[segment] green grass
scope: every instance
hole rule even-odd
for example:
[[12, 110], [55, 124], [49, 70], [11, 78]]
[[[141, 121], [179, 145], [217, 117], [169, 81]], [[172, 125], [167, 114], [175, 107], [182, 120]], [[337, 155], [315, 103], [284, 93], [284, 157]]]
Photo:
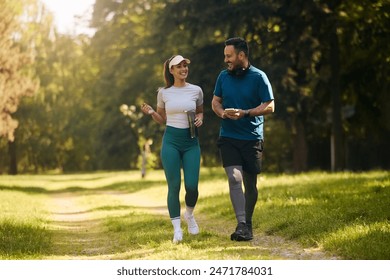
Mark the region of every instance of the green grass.
[[[318, 248], [326, 252], [325, 258], [358, 259], [389, 260], [390, 255], [390, 174], [387, 170], [361, 173], [334, 173], [314, 172], [295, 175], [282, 174], [278, 175], [266, 174], [259, 176], [259, 198], [254, 217], [254, 230], [259, 239], [248, 243], [230, 242], [229, 235], [236, 225], [228, 193], [227, 182], [222, 168], [201, 169], [200, 195], [196, 211], [201, 232], [198, 236], [190, 236], [185, 232], [184, 241], [178, 245], [172, 244], [172, 228], [166, 211], [166, 186], [163, 171], [149, 171], [145, 179], [141, 179], [140, 172], [104, 172], [85, 174], [0, 176], [0, 259], [284, 259], [283, 249], [293, 251], [288, 242], [296, 242], [304, 248]], [[286, 239], [280, 244], [260, 244], [274, 237]], [[184, 190], [180, 199], [184, 201]]]
[[306, 245], [316, 245], [348, 259], [390, 259], [390, 251], [383, 248], [389, 248], [390, 242], [390, 178], [388, 172], [372, 172], [359, 174], [349, 173], [332, 174], [320, 173], [305, 174], [296, 176], [290, 176], [280, 183], [281, 177], [262, 189], [263, 195], [258, 206], [257, 220], [265, 221], [258, 226], [269, 234], [278, 234], [297, 240]]
[[46, 231], [44, 227], [37, 225], [29, 223], [19, 223], [12, 220], [3, 220], [0, 224], [0, 252], [4, 259], [23, 258], [23, 256], [28, 255], [32, 258], [36, 257], [43, 254], [48, 248], [50, 243], [50, 234]]
[[42, 203], [44, 198], [40, 195], [33, 195], [23, 192], [16, 191], [0, 190], [0, 259], [18, 259], [27, 256], [30, 258], [38, 258], [47, 251], [50, 246], [51, 240], [51, 235], [46, 228], [45, 218], [47, 213]]
[[[390, 250], [384, 249], [390, 247], [390, 173], [383, 171], [375, 171], [366, 173], [337, 173], [333, 174], [317, 172], [295, 175], [286, 175], [264, 176], [259, 182], [259, 198], [254, 217], [254, 227], [269, 235], [279, 235], [289, 239], [296, 240], [305, 246], [315, 246], [347, 259], [390, 259]], [[228, 217], [231, 210], [229, 206], [229, 199], [226, 195], [222, 194], [207, 199], [206, 206], [201, 207], [203, 212], [210, 213], [214, 219], [219, 216]]]

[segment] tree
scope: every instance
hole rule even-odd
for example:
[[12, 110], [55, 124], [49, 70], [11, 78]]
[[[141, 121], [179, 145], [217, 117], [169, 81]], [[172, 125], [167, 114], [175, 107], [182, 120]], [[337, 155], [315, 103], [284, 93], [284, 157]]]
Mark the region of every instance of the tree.
[[[93, 26], [97, 31], [91, 43], [91, 55], [97, 63], [100, 70], [98, 74], [99, 78], [94, 86], [94, 105], [98, 113], [96, 115], [99, 126], [96, 136], [98, 141], [96, 152], [100, 161], [99, 169], [133, 169], [138, 167], [138, 159], [142, 152], [142, 138], [147, 139], [151, 136], [155, 137], [153, 147], [159, 147], [160, 140], [156, 137], [160, 135], [160, 127], [144, 117], [139, 118], [134, 126], [134, 121], [122, 115], [118, 109], [123, 103], [134, 107], [138, 115], [140, 106], [144, 101], [152, 104], [156, 102], [156, 89], [162, 85], [162, 67], [163, 59], [156, 48], [149, 43], [149, 37], [154, 27], [152, 19], [158, 9], [162, 9], [158, 1], [147, 1], [143, 0], [133, 1], [128, 0], [117, 2], [98, 0], [95, 5], [92, 22]], [[156, 161], [155, 165], [160, 166]], [[154, 152], [158, 154], [158, 149]]]
[[[374, 166], [382, 168], [389, 167], [390, 156], [387, 141], [390, 135], [388, 87], [389, 79], [388, 9], [390, 4], [382, 0], [313, 1], [295, 0], [260, 1], [228, 0], [207, 1], [203, 0], [128, 0], [118, 1], [96, 0], [92, 25], [98, 30], [93, 37], [58, 35], [50, 22], [50, 14], [45, 14], [38, 4], [35, 16], [32, 10], [22, 21], [34, 23], [29, 25], [20, 25], [9, 34], [15, 54], [27, 54], [33, 48], [35, 56], [34, 64], [27, 64], [18, 73], [24, 77], [39, 77], [40, 88], [33, 98], [20, 99], [17, 112], [7, 115], [20, 121], [12, 146], [0, 140], [0, 154], [18, 153], [17, 163], [20, 170], [37, 172], [52, 169], [66, 171], [138, 168], [145, 141], [152, 139], [150, 166], [160, 167], [159, 157], [163, 128], [139, 112], [139, 107], [144, 101], [155, 105], [157, 88], [163, 85], [162, 68], [164, 60], [174, 54], [179, 53], [192, 59], [188, 81], [201, 86], [204, 93], [205, 123], [200, 130], [200, 141], [202, 149], [202, 164], [209, 166], [219, 164], [218, 150], [215, 143], [218, 136], [219, 120], [212, 111], [210, 104], [216, 76], [224, 68], [223, 55], [224, 39], [234, 36], [244, 37], [250, 45], [250, 62], [267, 73], [273, 86], [277, 105], [275, 114], [266, 117], [266, 132], [265, 168], [274, 172], [287, 171], [299, 172], [310, 169], [368, 169]], [[122, 103], [133, 107], [136, 120], [123, 116], [118, 109]], [[0, 156], [0, 168], [11, 158]], [[335, 157], [331, 157], [331, 136], [334, 140]], [[2, 4], [17, 7], [10, 1], [0, 0]], [[37, 0], [23, 0], [18, 3], [33, 3]]]
[[388, 43], [390, 34], [389, 16], [390, 2], [381, 0], [371, 1], [342, 1], [339, 10], [340, 19], [343, 23], [344, 29], [338, 29], [340, 41], [341, 73], [341, 81], [343, 109], [342, 113], [343, 121], [343, 128], [346, 133], [346, 137], [344, 142], [346, 167], [353, 170], [366, 170], [372, 168], [390, 168], [390, 151], [388, 147], [388, 140], [390, 136], [390, 100], [388, 96], [390, 80], [390, 73], [389, 60], [390, 47]]
[[4, 0], [0, 0], [0, 7], [1, 5], [0, 16], [1, 20], [0, 25], [0, 136], [5, 137], [10, 141], [14, 141], [14, 132], [19, 123], [10, 116], [16, 112], [21, 98], [24, 96], [32, 96], [37, 89], [37, 83], [29, 75], [29, 73], [24, 72], [26, 65], [30, 64], [34, 61], [30, 52], [21, 52], [18, 46], [18, 38], [21, 34], [21, 30], [18, 27], [18, 18], [21, 16], [22, 6], [14, 1]]
[[[283, 121], [290, 130], [291, 140], [292, 170], [297, 172], [313, 168], [340, 170], [346, 167], [347, 158], [360, 158], [351, 152], [347, 154], [348, 146], [345, 140], [354, 138], [348, 126], [361, 114], [366, 114], [372, 111], [367, 119], [358, 117], [368, 127], [363, 129], [355, 122], [353, 126], [372, 142], [367, 133], [378, 135], [376, 144], [382, 143], [389, 132], [387, 122], [378, 115], [388, 116], [388, 104], [382, 94], [388, 87], [388, 45], [386, 40], [388, 33], [388, 1], [305, 1], [301, 0], [289, 1], [183, 1], [166, 2], [164, 9], [159, 15], [154, 36], [162, 49], [179, 48], [202, 60], [202, 66], [196, 68], [195, 73], [190, 76], [207, 88], [209, 93], [212, 89], [210, 83], [215, 77], [214, 69], [221, 65], [222, 59], [216, 60], [219, 55], [215, 50], [218, 46], [221, 50], [223, 41], [226, 37], [239, 36], [246, 38], [251, 48], [251, 60], [255, 65], [259, 65], [268, 73], [275, 89], [275, 95], [277, 102], [275, 117]], [[373, 106], [361, 106], [361, 111], [352, 118], [346, 120], [344, 111], [360, 103], [368, 99]], [[354, 65], [352, 61], [361, 61], [368, 54], [372, 60], [364, 59], [364, 66], [373, 71], [362, 71], [358, 64]], [[214, 137], [207, 137], [205, 147], [215, 149]], [[269, 133], [274, 137], [283, 136], [271, 127]], [[206, 118], [212, 122], [212, 116], [205, 111]], [[217, 131], [213, 122], [210, 130]], [[384, 163], [386, 157], [378, 155]], [[356, 80], [356, 74], [364, 79]], [[377, 89], [378, 94], [373, 93], [372, 88]], [[374, 126], [367, 124], [368, 119]], [[367, 73], [372, 73], [369, 79]]]
[[27, 49], [23, 51], [19, 43], [23, 32], [20, 28], [19, 24], [22, 16], [22, 12], [24, 7], [22, 2], [18, 2], [6, 0], [1, 0], [0, 3], [0, 60], [0, 137], [6, 138], [9, 142], [10, 161], [11, 165], [9, 171], [12, 175], [17, 173], [15, 148], [13, 143], [14, 139], [14, 132], [18, 125], [18, 121], [11, 117], [17, 111], [21, 98], [25, 96], [32, 96], [38, 88], [38, 83], [32, 77], [31, 73], [28, 72], [28, 65], [31, 65], [33, 61], [32, 53]]

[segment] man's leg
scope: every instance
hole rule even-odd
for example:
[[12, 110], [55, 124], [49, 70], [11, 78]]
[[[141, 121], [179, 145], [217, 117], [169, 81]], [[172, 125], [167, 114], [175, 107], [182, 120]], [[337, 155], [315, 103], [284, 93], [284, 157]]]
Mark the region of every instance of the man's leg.
[[245, 199], [242, 187], [243, 177], [242, 172], [242, 166], [230, 166], [225, 168], [226, 173], [228, 178], [229, 190], [230, 197], [236, 217], [238, 223], [245, 223], [246, 216], [245, 215]]
[[242, 189], [243, 175], [242, 166], [228, 166], [230, 167], [225, 167], [225, 171], [228, 177], [230, 198], [235, 212], [236, 218], [238, 223], [235, 232], [231, 236], [231, 240], [242, 241], [248, 241], [252, 239], [252, 238], [245, 222], [246, 218], [245, 209], [245, 197]]
[[252, 236], [252, 218], [256, 204], [258, 199], [257, 178], [257, 174], [249, 173], [244, 171], [243, 174], [243, 179], [245, 191], [245, 203], [246, 223], [251, 234]]
[[252, 218], [253, 214], [257, 201], [258, 197], [257, 180], [257, 175], [261, 172], [263, 145], [263, 140], [257, 141], [249, 141], [243, 146], [241, 151], [244, 158], [243, 169], [243, 180], [245, 192], [246, 206], [246, 223], [250, 233], [253, 237], [252, 230]]

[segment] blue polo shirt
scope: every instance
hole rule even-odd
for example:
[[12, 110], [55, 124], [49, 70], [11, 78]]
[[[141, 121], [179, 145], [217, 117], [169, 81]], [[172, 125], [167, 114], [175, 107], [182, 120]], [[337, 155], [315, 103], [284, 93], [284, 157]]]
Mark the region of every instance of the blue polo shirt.
[[[274, 99], [271, 85], [266, 74], [262, 71], [251, 65], [244, 76], [236, 76], [229, 74], [227, 70], [223, 70], [219, 75], [217, 79], [214, 91], [215, 96], [222, 98], [222, 104], [223, 108], [251, 109], [256, 107], [263, 103]], [[243, 140], [264, 140], [263, 131], [264, 116], [255, 116], [257, 117], [242, 118], [238, 120], [222, 119], [221, 123], [220, 136], [233, 138]]]

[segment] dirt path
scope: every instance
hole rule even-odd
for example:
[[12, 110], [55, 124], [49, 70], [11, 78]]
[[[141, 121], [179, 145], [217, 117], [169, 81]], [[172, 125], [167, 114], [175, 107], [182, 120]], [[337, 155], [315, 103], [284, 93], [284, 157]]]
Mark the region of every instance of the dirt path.
[[[93, 213], [78, 203], [78, 196], [72, 193], [64, 193], [52, 195], [50, 208], [52, 209], [51, 215], [54, 247], [50, 259], [108, 259], [115, 258], [116, 250], [116, 244], [107, 233], [103, 225], [103, 219], [94, 217]], [[264, 254], [269, 255], [274, 259], [297, 260], [304, 259], [308, 260], [337, 259], [337, 258], [315, 248], [304, 248], [298, 243], [275, 236], [270, 236], [254, 231], [255, 237], [249, 244], [257, 248], [259, 257]], [[113, 196], [125, 205], [130, 205], [138, 208], [145, 212], [161, 216], [168, 216], [166, 206], [160, 203], [151, 202], [150, 197], [146, 198], [139, 194], [110, 193], [105, 195]], [[197, 219], [200, 226], [219, 235], [228, 237], [231, 234], [223, 223], [218, 224], [216, 221], [210, 221], [205, 215], [198, 215]]]
[[71, 259], [75, 258], [78, 259], [99, 254], [106, 253], [109, 248], [109, 243], [102, 231], [101, 222], [99, 219], [94, 218], [88, 210], [77, 204], [74, 196], [70, 194], [63, 194], [59, 195], [53, 195], [52, 200], [52, 221], [51, 226], [53, 234], [54, 251], [52, 253], [54, 259]]
[[[267, 235], [254, 229], [254, 236], [253, 240], [248, 243], [257, 248], [259, 255], [263, 253], [271, 256], [275, 259], [288, 260], [326, 260], [337, 259], [337, 257], [333, 256], [328, 253], [324, 252], [317, 248], [306, 248], [294, 241], [288, 240], [282, 237], [278, 236], [273, 236]], [[210, 222], [206, 217], [198, 217], [198, 223], [202, 226], [212, 230], [223, 236], [229, 237], [233, 228], [227, 228], [225, 224], [222, 221], [220, 224], [216, 224], [215, 221]]]

